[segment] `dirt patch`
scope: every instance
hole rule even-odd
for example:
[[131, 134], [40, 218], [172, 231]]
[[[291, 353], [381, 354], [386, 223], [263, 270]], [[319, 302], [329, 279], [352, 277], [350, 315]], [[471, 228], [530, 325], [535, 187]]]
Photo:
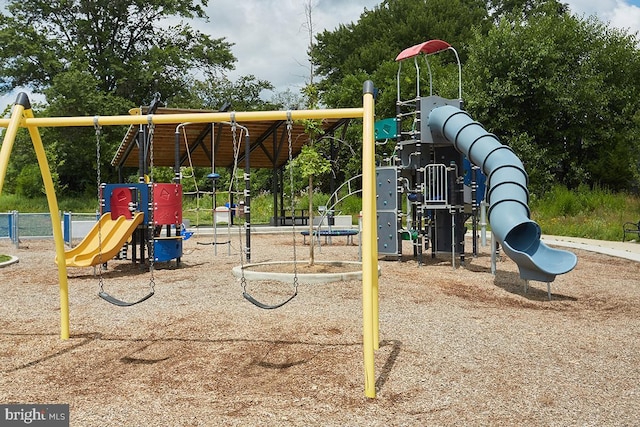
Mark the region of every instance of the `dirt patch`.
[[[0, 292], [4, 295], [0, 310], [0, 395], [5, 403], [70, 403], [72, 426], [105, 426], [320, 425], [329, 426], [362, 425], [378, 426], [401, 425], [635, 425], [640, 417], [638, 398], [640, 387], [640, 264], [578, 250], [577, 268], [552, 283], [552, 301], [547, 300], [546, 283], [531, 282], [527, 293], [512, 260], [500, 259], [496, 276], [492, 275], [488, 248], [481, 248], [478, 257], [467, 255], [464, 266], [453, 269], [449, 257], [425, 257], [420, 264], [410, 256], [380, 263], [380, 349], [375, 353], [377, 399], [365, 399], [362, 354], [362, 282], [352, 281], [298, 286], [298, 296], [279, 310], [260, 310], [242, 298], [242, 286], [230, 269], [240, 264], [239, 243], [228, 248], [197, 245], [212, 238], [197, 236], [185, 242], [185, 252], [180, 269], [172, 263], [158, 265], [152, 281], [146, 269], [126, 261], [111, 261], [103, 279], [105, 290], [122, 299], [137, 299], [155, 286], [155, 295], [142, 304], [127, 308], [114, 307], [98, 297], [99, 281], [91, 268], [68, 270], [71, 314], [71, 340], [59, 340], [60, 317], [58, 280], [53, 241], [24, 241], [19, 249], [0, 241], [0, 252], [20, 256], [20, 263], [0, 269]], [[252, 235], [252, 262], [293, 260], [291, 235]], [[325, 245], [315, 254], [319, 260], [358, 261], [358, 246]], [[255, 297], [276, 301], [291, 294], [291, 283], [249, 284]], [[296, 253], [299, 271], [303, 271], [308, 251], [301, 238]]]

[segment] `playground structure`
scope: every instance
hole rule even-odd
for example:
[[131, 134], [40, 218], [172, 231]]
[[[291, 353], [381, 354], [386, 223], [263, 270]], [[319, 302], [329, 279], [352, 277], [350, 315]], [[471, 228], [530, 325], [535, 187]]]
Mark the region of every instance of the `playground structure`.
[[[34, 146], [45, 186], [54, 232], [57, 260], [66, 259], [55, 193], [38, 128], [49, 126], [79, 126], [138, 125], [140, 138], [138, 146], [141, 178], [146, 175], [148, 155], [155, 156], [149, 135], [156, 126], [189, 123], [222, 123], [234, 125], [241, 122], [335, 118], [361, 118], [363, 122], [362, 203], [362, 260], [363, 344], [366, 397], [375, 397], [374, 351], [379, 345], [378, 318], [378, 254], [398, 256], [402, 254], [402, 240], [408, 237], [413, 243], [415, 254], [421, 258], [423, 242], [430, 244], [434, 254], [449, 251], [455, 264], [455, 254], [463, 255], [464, 223], [468, 218], [477, 219], [479, 170], [488, 177], [489, 222], [493, 224], [493, 235], [519, 267], [521, 277], [527, 280], [553, 281], [556, 275], [566, 273], [575, 267], [577, 260], [573, 253], [552, 249], [540, 242], [540, 227], [529, 219], [527, 180], [522, 164], [512, 152], [462, 111], [461, 87], [458, 100], [449, 100], [432, 95], [421, 97], [418, 76], [416, 98], [402, 102], [398, 94], [395, 128], [384, 125], [388, 136], [396, 140], [396, 149], [389, 165], [375, 170], [373, 82], [364, 82], [363, 108], [323, 110], [155, 114], [139, 110], [127, 116], [64, 117], [34, 118], [27, 95], [19, 94], [10, 119], [0, 120], [7, 129], [0, 154], [0, 193], [2, 189], [13, 141], [20, 126], [28, 129]], [[180, 161], [176, 161], [176, 182], [160, 188], [154, 183], [126, 184], [102, 187], [103, 215], [98, 227], [98, 252], [106, 257], [107, 242], [116, 247], [139, 227], [152, 233], [150, 239], [156, 240], [158, 227], [167, 226], [167, 240], [180, 243], [177, 211], [181, 212]], [[250, 261], [250, 179], [249, 158], [252, 148], [246, 131], [244, 159], [245, 257]], [[61, 338], [69, 339], [69, 308], [66, 263], [59, 262]], [[429, 55], [452, 49], [447, 43], [437, 40], [411, 47], [398, 55], [397, 61], [413, 58], [419, 74], [418, 57], [422, 54]], [[465, 193], [464, 161], [462, 154], [469, 159], [469, 198]], [[167, 198], [166, 209], [155, 210], [157, 200]], [[180, 246], [167, 255], [179, 260]], [[407, 197], [408, 213], [402, 212], [403, 194]], [[102, 227], [108, 231], [107, 240], [101, 242]], [[131, 153], [136, 149], [133, 144], [123, 148]], [[234, 165], [238, 165], [239, 155], [234, 154]], [[171, 225], [176, 226], [176, 234], [171, 235]], [[147, 215], [165, 219], [149, 219]], [[91, 262], [102, 263], [88, 256]]]
[[[378, 267], [374, 239], [376, 228], [375, 224], [374, 147], [374, 117], [373, 82], [366, 81], [363, 88], [363, 104], [361, 108], [279, 111], [161, 114], [142, 114], [141, 109], [135, 114], [119, 116], [65, 117], [35, 118], [27, 94], [19, 94], [14, 104], [10, 118], [0, 120], [0, 126], [6, 127], [0, 155], [0, 195], [4, 184], [9, 158], [19, 128], [27, 128], [34, 148], [43, 180], [52, 223], [57, 260], [66, 259], [63, 234], [59, 218], [58, 204], [48, 163], [39, 131], [40, 127], [81, 126], [98, 128], [113, 125], [138, 125], [143, 135], [145, 129], [161, 125], [174, 125], [182, 123], [231, 123], [273, 120], [285, 120], [289, 121], [332, 118], [363, 119], [363, 188], [362, 243], [365, 250], [362, 257], [363, 309], [363, 347], [365, 378], [365, 396], [375, 397], [374, 351], [379, 347], [378, 317]], [[66, 262], [58, 262], [58, 276], [60, 296], [60, 335], [62, 339], [69, 339], [70, 323], [67, 266]], [[249, 199], [245, 206], [245, 228], [250, 228], [250, 186], [245, 191], [245, 200]], [[248, 166], [248, 156], [251, 150], [250, 144], [245, 144], [246, 165], [245, 172], [245, 183], [249, 186], [250, 174]], [[140, 147], [145, 147], [139, 158], [146, 159], [146, 154], [154, 155], [153, 147], [146, 144], [147, 138]], [[138, 199], [128, 187], [117, 190], [128, 200], [127, 191], [132, 201]], [[126, 201], [126, 210], [133, 214]], [[154, 191], [150, 191], [151, 198], [155, 197]]]
[[[181, 233], [182, 213], [182, 193], [180, 184], [153, 183], [155, 184], [101, 184], [101, 217], [79, 244], [65, 252], [66, 266], [71, 267], [85, 267], [94, 266], [104, 263], [118, 255], [126, 243], [131, 242], [133, 262], [144, 263], [148, 237], [147, 229], [152, 228], [154, 249], [154, 261], [161, 262], [175, 259], [179, 265], [182, 252], [182, 237]], [[154, 192], [155, 203], [151, 206], [149, 195], [150, 190]], [[162, 234], [166, 226], [166, 233]]]
[[[528, 204], [527, 176], [522, 163], [508, 146], [502, 145], [495, 135], [489, 133], [463, 110], [461, 66], [456, 50], [443, 40], [432, 40], [404, 49], [398, 56], [396, 117], [376, 123], [376, 140], [395, 139], [395, 148], [388, 165], [376, 169], [378, 254], [398, 257], [402, 255], [402, 240], [412, 240], [415, 255], [421, 261], [423, 247], [431, 247], [433, 257], [438, 253], [450, 253], [454, 267], [456, 255], [464, 262], [464, 248], [465, 224], [471, 217], [474, 252], [476, 255], [478, 214], [485, 198], [488, 206], [488, 221], [492, 228], [492, 244], [500, 243], [506, 254], [518, 265], [521, 279], [547, 282], [547, 286], [559, 275], [571, 271], [577, 263], [577, 257], [571, 252], [550, 248], [540, 241], [541, 233], [539, 225], [530, 219]], [[458, 99], [446, 99], [433, 94], [433, 85], [428, 56], [446, 51], [454, 52], [458, 68]], [[407, 100], [401, 99], [400, 82], [403, 61], [413, 59], [416, 72], [416, 96]], [[419, 57], [424, 57], [429, 73], [429, 96], [421, 96]], [[403, 198], [406, 198], [406, 212], [402, 212]]]

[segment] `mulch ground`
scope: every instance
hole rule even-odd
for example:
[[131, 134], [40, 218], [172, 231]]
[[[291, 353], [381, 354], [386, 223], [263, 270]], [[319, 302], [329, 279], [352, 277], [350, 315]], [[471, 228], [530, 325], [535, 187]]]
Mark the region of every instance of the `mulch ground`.
[[[114, 307], [98, 297], [99, 282], [92, 269], [69, 268], [71, 339], [61, 341], [58, 279], [52, 240], [25, 240], [17, 250], [6, 241], [0, 242], [0, 252], [19, 256], [20, 262], [0, 270], [0, 403], [69, 403], [72, 426], [245, 426], [249, 425], [398, 426], [453, 425], [570, 426], [638, 425], [640, 417], [640, 263], [577, 250], [578, 267], [552, 283], [552, 301], [547, 300], [546, 283], [531, 283], [527, 294], [511, 259], [500, 259], [496, 276], [492, 275], [488, 247], [476, 257], [467, 254], [465, 267], [452, 268], [449, 256], [426, 257], [422, 266], [409, 255], [400, 260], [380, 261], [380, 348], [376, 353], [376, 400], [364, 397], [362, 343], [361, 281], [300, 285], [298, 296], [279, 310], [260, 310], [243, 299], [240, 283], [230, 270], [240, 264], [238, 242], [229, 247], [196, 244], [210, 242], [212, 237], [198, 236], [186, 241], [182, 266], [158, 265], [154, 275], [155, 295], [142, 304], [127, 308]], [[134, 299], [149, 291], [150, 273], [127, 261], [112, 261], [103, 276], [105, 290], [124, 299]], [[291, 235], [256, 235], [252, 237], [252, 262], [290, 260], [294, 256]], [[248, 282], [251, 294], [270, 304], [290, 296], [293, 283]], [[316, 253], [318, 260], [358, 260], [358, 248], [337, 240]], [[295, 257], [303, 263], [308, 250], [300, 237]]]

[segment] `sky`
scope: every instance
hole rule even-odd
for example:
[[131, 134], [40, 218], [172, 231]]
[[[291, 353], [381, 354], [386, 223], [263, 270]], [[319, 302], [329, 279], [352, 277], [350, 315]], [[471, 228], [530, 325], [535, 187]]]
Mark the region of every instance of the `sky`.
[[[288, 89], [297, 94], [308, 80], [309, 72], [307, 58], [309, 39], [305, 10], [306, 0], [209, 0], [206, 11], [210, 21], [195, 21], [194, 27], [216, 38], [224, 37], [227, 41], [233, 43], [232, 52], [237, 59], [236, 69], [228, 75], [232, 81], [241, 76], [253, 74], [256, 78], [272, 82], [277, 93]], [[573, 13], [584, 17], [595, 15], [612, 26], [633, 32], [640, 31], [640, 0], [565, 0]], [[335, 29], [341, 24], [356, 22], [365, 9], [372, 10], [381, 0], [312, 0], [312, 21], [314, 33]], [[0, 98], [0, 107], [15, 101], [15, 93]], [[273, 95], [262, 93], [267, 100]]]
[[[207, 31], [215, 37], [224, 37], [234, 44], [232, 51], [238, 60], [235, 71], [230, 75], [231, 79], [241, 75], [253, 74], [258, 78], [268, 80], [280, 91], [287, 88], [296, 91], [303, 87], [309, 76], [306, 54], [309, 41], [306, 27], [305, 8], [306, 0], [211, 0], [208, 7], [209, 23], [200, 30]], [[571, 0], [566, 2], [573, 13], [582, 16], [596, 15], [604, 22], [608, 22], [613, 26], [634, 31], [640, 31], [640, 0]], [[325, 29], [330, 31], [342, 24], [356, 22], [366, 7], [370, 11], [381, 1], [377, 0], [315, 0], [312, 4], [312, 19], [315, 32], [320, 32]]]

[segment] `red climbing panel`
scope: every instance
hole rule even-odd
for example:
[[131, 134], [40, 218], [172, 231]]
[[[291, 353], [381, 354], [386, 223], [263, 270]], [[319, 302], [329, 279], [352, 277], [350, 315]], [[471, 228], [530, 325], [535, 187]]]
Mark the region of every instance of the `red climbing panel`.
[[116, 220], [119, 216], [123, 216], [127, 219], [132, 219], [132, 213], [130, 209], [130, 205], [133, 201], [133, 198], [131, 189], [124, 187], [119, 188], [115, 188], [112, 192], [110, 197], [111, 219]]
[[153, 217], [155, 225], [167, 225], [174, 224], [178, 225], [182, 224], [182, 186], [179, 184], [165, 183], [157, 183], [153, 185], [153, 200], [154, 210]]

